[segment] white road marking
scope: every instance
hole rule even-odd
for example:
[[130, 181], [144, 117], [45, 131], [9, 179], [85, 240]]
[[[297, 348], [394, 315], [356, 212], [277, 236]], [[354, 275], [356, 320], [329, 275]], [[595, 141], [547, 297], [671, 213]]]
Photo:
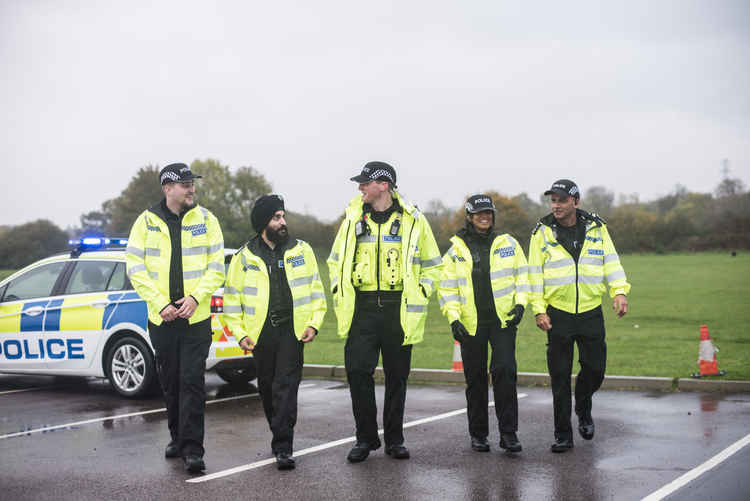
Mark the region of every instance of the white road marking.
[[750, 434], [748, 434], [702, 464], [684, 474], [673, 481], [644, 498], [642, 501], [658, 501], [669, 495], [721, 463], [750, 443]]
[[34, 391], [42, 389], [53, 388], [51, 387], [33, 387], [31, 388], [20, 389], [14, 390], [9, 390], [0, 392], [0, 395], [4, 395], [23, 392], [32, 391]]
[[[150, 410], [103, 417], [57, 425], [50, 426], [13, 433], [4, 435], [0, 435], [0, 439], [5, 439], [19, 436], [30, 435], [36, 433], [42, 433], [70, 427], [79, 426], [110, 420], [120, 419], [137, 416], [162, 412], [166, 412], [166, 408], [159, 408]], [[205, 403], [208, 405], [223, 402], [247, 398], [258, 397], [257, 393], [210, 400]], [[300, 388], [315, 386], [314, 383], [300, 385]]]
[[[269, 458], [259, 461], [239, 466], [194, 478], [187, 479], [186, 482], [191, 483], [199, 483], [254, 469], [271, 464], [275, 464], [275, 458]], [[355, 441], [357, 437], [353, 436], [325, 443], [298, 451], [294, 453], [294, 457], [299, 457], [353, 442]], [[431, 422], [440, 420], [466, 413], [467, 409], [464, 408], [409, 422], [404, 424], [402, 428], [408, 428]], [[528, 394], [520, 393], [518, 399], [525, 398]], [[378, 434], [383, 436], [384, 430], [379, 429]], [[489, 402], [490, 407], [494, 406], [494, 402]]]

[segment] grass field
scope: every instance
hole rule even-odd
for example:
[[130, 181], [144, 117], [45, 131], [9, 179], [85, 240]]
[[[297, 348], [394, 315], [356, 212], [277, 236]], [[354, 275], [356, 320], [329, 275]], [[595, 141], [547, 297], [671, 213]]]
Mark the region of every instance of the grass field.
[[[722, 379], [750, 380], [750, 331], [743, 320], [750, 309], [750, 254], [743, 253], [733, 258], [729, 253], [704, 253], [663, 255], [625, 255], [620, 257], [633, 288], [629, 297], [630, 313], [620, 320], [612, 314], [610, 301], [605, 296], [604, 309], [607, 333], [608, 361], [607, 373], [611, 375], [642, 376], [686, 377], [697, 370], [697, 363], [700, 325], [706, 324], [715, 345], [721, 350], [717, 356], [720, 368], [728, 372]], [[448, 324], [440, 313], [434, 294], [431, 299], [424, 342], [415, 345], [411, 367], [448, 369], [452, 366], [453, 341]], [[536, 328], [532, 315], [527, 314], [520, 325], [517, 343], [517, 359], [520, 372], [546, 372], [546, 334]], [[335, 317], [329, 296], [329, 311], [317, 340], [306, 347], [305, 359], [307, 363], [343, 365], [344, 341], [335, 333]], [[327, 251], [316, 251], [324, 283], [328, 292], [328, 277], [325, 262]], [[0, 279], [10, 274], [13, 270], [0, 270]]]
[[[630, 313], [620, 320], [611, 312], [611, 302], [605, 297], [604, 306], [608, 352], [607, 375], [687, 377], [698, 369], [697, 362], [700, 325], [706, 324], [715, 345], [721, 350], [717, 356], [720, 368], [728, 372], [722, 379], [750, 380], [750, 334], [743, 320], [750, 307], [750, 254], [741, 254], [733, 258], [727, 253], [705, 253], [662, 255], [623, 255], [621, 259], [632, 287], [629, 299]], [[412, 367], [449, 369], [452, 364], [453, 341], [448, 324], [440, 312], [434, 294], [431, 299], [424, 342], [416, 345], [413, 352]], [[519, 372], [546, 372], [546, 334], [536, 328], [532, 315], [527, 314], [520, 326], [517, 341], [517, 357]], [[335, 318], [329, 297], [329, 311], [318, 338], [305, 348], [305, 363], [343, 365], [344, 341], [335, 333]], [[327, 273], [324, 261], [326, 253], [316, 251], [327, 291]]]

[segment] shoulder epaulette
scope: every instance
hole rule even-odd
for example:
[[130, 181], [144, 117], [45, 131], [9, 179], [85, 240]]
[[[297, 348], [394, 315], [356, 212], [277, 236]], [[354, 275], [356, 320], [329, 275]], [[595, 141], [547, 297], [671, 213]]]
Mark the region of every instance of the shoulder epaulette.
[[590, 213], [591, 217], [597, 222], [601, 223], [602, 224], [607, 224], [605, 220], [602, 217], [595, 213]]
[[532, 231], [532, 236], [535, 235], [538, 230], [544, 224], [540, 221], [538, 221], [536, 225]]

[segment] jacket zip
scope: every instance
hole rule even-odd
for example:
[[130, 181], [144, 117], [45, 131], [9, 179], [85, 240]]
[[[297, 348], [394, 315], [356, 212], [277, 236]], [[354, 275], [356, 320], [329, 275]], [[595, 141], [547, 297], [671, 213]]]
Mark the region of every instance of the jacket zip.
[[381, 225], [382, 224], [378, 223], [378, 231], [376, 253], [376, 289], [379, 293], [380, 289], [380, 241], [381, 237], [380, 236]]

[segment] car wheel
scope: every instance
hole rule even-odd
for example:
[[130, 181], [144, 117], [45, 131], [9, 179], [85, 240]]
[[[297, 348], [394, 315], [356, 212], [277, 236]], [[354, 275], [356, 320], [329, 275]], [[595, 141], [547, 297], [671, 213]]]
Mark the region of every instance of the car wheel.
[[130, 398], [143, 396], [150, 392], [157, 378], [153, 355], [145, 342], [133, 337], [126, 337], [117, 341], [108, 352], [106, 361], [107, 375], [112, 385], [120, 395]]
[[253, 359], [248, 359], [247, 365], [242, 368], [232, 368], [216, 369], [217, 375], [226, 382], [235, 385], [244, 385], [256, 378], [256, 367]]

